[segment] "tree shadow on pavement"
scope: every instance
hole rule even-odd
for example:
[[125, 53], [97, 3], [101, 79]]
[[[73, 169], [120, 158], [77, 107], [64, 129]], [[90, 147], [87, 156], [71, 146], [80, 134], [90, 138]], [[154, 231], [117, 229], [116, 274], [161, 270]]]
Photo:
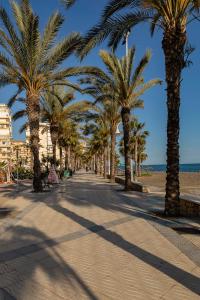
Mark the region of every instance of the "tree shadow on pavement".
[[66, 208], [59, 205], [59, 204], [49, 206], [55, 210], [59, 213], [69, 218], [73, 221], [79, 224], [91, 232], [96, 234], [108, 242], [131, 254], [147, 264], [153, 267], [166, 275], [198, 295], [200, 295], [200, 278], [180, 268], [157, 256], [126, 240], [119, 234], [101, 225], [98, 225], [92, 221], [85, 218], [73, 212]]
[[[55, 239], [51, 239], [42, 232], [36, 229], [23, 227], [24, 226], [16, 226], [9, 229], [11, 236], [6, 242], [2, 239], [0, 241], [1, 247], [6, 245], [5, 249], [10, 247], [10, 250], [1, 251], [0, 255], [0, 299], [37, 299], [37, 292], [45, 298], [43, 299], [60, 299], [59, 292], [66, 295], [66, 298], [70, 297], [68, 293], [67, 286], [70, 286], [70, 290], [75, 293], [81, 290], [81, 293], [86, 295], [88, 299], [94, 300], [98, 300], [98, 299], [88, 286], [74, 270], [60, 255], [55, 248], [58, 243]], [[42, 282], [35, 274], [40, 268], [44, 274], [45, 273], [49, 280]], [[56, 286], [58, 282], [62, 291], [57, 292]], [[6, 298], [1, 298], [2, 294]], [[49, 294], [51, 297], [47, 298]]]

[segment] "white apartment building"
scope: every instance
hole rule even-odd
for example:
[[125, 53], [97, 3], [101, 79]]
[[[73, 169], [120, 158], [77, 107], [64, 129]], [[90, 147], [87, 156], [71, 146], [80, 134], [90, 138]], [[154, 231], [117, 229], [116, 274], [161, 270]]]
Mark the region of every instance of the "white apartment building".
[[11, 157], [11, 147], [12, 129], [12, 122], [11, 113], [9, 107], [5, 104], [0, 104], [0, 162], [6, 162], [10, 161]]

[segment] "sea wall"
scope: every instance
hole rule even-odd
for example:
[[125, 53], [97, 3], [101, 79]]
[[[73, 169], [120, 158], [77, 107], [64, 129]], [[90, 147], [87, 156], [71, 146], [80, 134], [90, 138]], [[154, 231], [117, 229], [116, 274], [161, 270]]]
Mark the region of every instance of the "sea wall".
[[[134, 191], [145, 193], [148, 193], [149, 192], [148, 188], [144, 185], [138, 182], [132, 182], [131, 185], [131, 189]], [[125, 184], [125, 180], [124, 177], [116, 176], [115, 178], [115, 182], [120, 184], [123, 185]]]

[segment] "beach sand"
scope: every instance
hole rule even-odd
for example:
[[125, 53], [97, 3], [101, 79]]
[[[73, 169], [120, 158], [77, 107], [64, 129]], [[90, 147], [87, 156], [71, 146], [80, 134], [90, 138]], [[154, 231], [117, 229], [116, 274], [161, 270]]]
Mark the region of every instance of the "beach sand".
[[[180, 182], [181, 192], [193, 194], [200, 195], [200, 173], [184, 172], [185, 173], [180, 173]], [[151, 187], [153, 187], [149, 189], [152, 191], [164, 191], [165, 187], [166, 177], [166, 173], [162, 172], [152, 172], [150, 176], [145, 176], [138, 178], [138, 181], [141, 182], [146, 185]]]

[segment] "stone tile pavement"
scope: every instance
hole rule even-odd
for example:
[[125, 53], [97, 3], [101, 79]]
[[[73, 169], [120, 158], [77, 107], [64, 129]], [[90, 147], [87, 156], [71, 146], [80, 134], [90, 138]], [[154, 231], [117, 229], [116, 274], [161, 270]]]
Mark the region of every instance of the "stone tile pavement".
[[[193, 243], [170, 228], [174, 226], [174, 221], [163, 220], [153, 215], [149, 210], [153, 207], [162, 206], [160, 200], [137, 193], [124, 193], [118, 185], [109, 183], [105, 180], [92, 174], [78, 173], [74, 178], [61, 184], [61, 186], [53, 191], [37, 195], [27, 192], [21, 193], [17, 197], [23, 197], [24, 207], [14, 220], [4, 228], [4, 222], [0, 226], [5, 229], [0, 232], [0, 299], [35, 300], [80, 299], [110, 299], [121, 300], [158, 299], [183, 300], [200, 299], [200, 254], [199, 243]], [[13, 201], [13, 195], [6, 194], [8, 201]], [[196, 236], [195, 241], [200, 238]]]

